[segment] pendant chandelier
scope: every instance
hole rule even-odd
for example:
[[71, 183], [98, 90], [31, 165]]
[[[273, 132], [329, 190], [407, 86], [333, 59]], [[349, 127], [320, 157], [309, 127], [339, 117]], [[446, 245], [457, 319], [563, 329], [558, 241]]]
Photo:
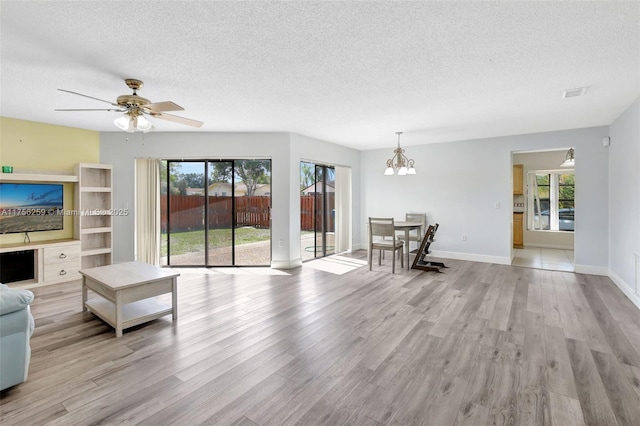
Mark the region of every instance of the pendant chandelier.
[[559, 166], [568, 168], [571, 167], [575, 167], [574, 150], [574, 148], [570, 148], [567, 153], [566, 156], [565, 161]]
[[400, 147], [400, 135], [404, 132], [395, 132], [398, 136], [398, 142], [397, 147], [394, 151], [393, 157], [387, 160], [386, 165], [386, 169], [383, 175], [394, 175], [396, 169], [398, 170], [397, 174], [400, 176], [409, 174], [410, 175], [416, 174], [416, 171], [414, 167], [414, 159], [408, 159], [406, 155], [404, 154], [405, 150]]

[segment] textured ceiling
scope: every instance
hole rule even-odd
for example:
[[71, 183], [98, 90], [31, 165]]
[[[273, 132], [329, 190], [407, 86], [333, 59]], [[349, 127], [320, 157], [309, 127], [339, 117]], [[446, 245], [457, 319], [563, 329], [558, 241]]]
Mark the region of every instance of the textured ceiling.
[[[135, 77], [146, 83], [138, 93], [154, 102], [172, 100], [186, 109], [177, 114], [206, 122], [200, 130], [161, 120], [154, 120], [156, 131], [259, 132], [294, 132], [360, 149], [394, 146], [397, 131], [404, 131], [401, 144], [408, 145], [607, 125], [640, 96], [640, 2], [362, 2], [46, 1], [2, 1], [0, 5], [1, 65], [1, 116], [103, 131], [114, 131], [115, 112], [53, 112], [57, 108], [103, 108], [106, 104], [59, 91], [58, 87], [112, 101], [119, 95], [131, 93], [122, 80]], [[562, 100], [562, 90], [590, 86], [585, 97]]]

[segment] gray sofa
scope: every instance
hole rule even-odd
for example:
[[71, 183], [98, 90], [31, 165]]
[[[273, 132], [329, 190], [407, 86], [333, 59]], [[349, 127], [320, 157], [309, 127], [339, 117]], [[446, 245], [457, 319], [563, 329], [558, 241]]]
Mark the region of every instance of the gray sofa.
[[13, 289], [0, 283], [0, 391], [26, 381], [31, 354], [29, 342], [35, 326], [33, 317], [30, 311], [30, 305], [35, 297], [31, 291], [22, 289]]

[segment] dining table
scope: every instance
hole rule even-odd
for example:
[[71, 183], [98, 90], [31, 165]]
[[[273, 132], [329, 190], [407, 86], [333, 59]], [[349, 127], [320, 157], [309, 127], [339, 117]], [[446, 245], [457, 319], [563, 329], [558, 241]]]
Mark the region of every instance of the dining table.
[[405, 246], [403, 250], [406, 252], [406, 259], [407, 269], [410, 269], [409, 258], [410, 250], [409, 246], [410, 242], [409, 235], [410, 237], [410, 231], [415, 229], [418, 233], [418, 235], [422, 235], [422, 223], [417, 221], [394, 221], [394, 229], [397, 231], [404, 231], [404, 236]]

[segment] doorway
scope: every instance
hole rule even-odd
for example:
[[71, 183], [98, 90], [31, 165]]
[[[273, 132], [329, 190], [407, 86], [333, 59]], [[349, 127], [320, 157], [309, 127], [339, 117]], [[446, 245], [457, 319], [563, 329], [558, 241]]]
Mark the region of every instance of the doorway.
[[575, 189], [575, 168], [561, 166], [566, 158], [567, 148], [553, 151], [540, 151], [516, 152], [512, 154], [514, 191], [513, 192], [513, 238], [512, 265], [549, 270], [574, 271], [574, 253]]

